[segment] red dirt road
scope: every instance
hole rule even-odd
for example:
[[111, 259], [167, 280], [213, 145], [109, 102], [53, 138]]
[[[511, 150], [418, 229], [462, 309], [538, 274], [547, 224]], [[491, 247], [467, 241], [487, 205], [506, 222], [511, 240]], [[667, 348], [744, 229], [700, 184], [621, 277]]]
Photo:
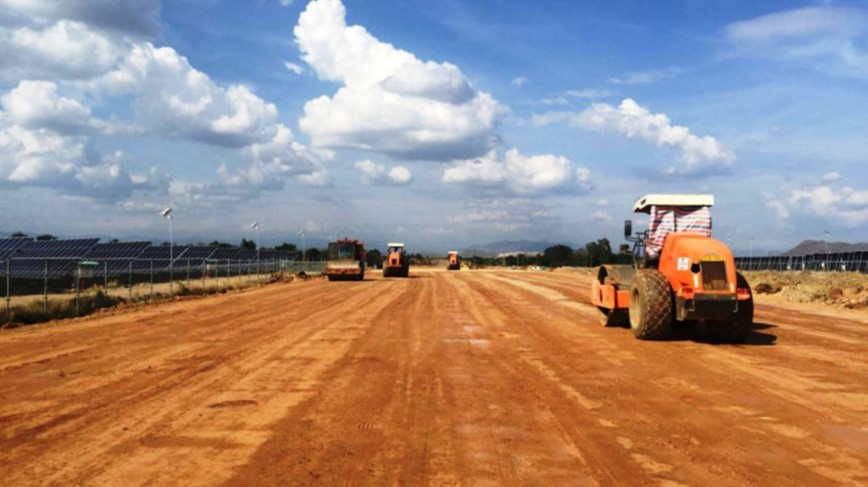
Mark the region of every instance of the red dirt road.
[[853, 313], [842, 316], [760, 304], [749, 344], [734, 346], [703, 343], [700, 333], [683, 330], [668, 342], [640, 342], [626, 329], [606, 329], [597, 325], [597, 311], [587, 304], [588, 276], [580, 272], [412, 272], [414, 278], [331, 283], [324, 280], [274, 285], [241, 293], [161, 305], [112, 316], [0, 332], [0, 478], [4, 485], [423, 485], [868, 485], [868, 315]]

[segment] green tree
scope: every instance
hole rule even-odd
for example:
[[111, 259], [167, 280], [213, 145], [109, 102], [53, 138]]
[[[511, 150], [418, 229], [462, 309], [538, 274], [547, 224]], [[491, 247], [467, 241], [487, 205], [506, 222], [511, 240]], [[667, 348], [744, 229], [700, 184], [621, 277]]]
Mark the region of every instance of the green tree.
[[11, 234], [11, 238], [27, 238], [28, 236], [27, 234], [20, 231], [17, 231]]
[[215, 240], [207, 244], [210, 246], [222, 248], [231, 248], [235, 246], [229, 243], [223, 242], [222, 242]]
[[275, 247], [275, 250], [284, 251], [294, 251], [298, 250], [297, 244], [285, 242]]
[[324, 260], [324, 257], [328, 255], [327, 250], [321, 250], [314, 248], [310, 248], [305, 251], [306, 261], [319, 261]]
[[37, 242], [38, 241], [50, 241], [57, 240], [57, 237], [53, 235], [49, 234], [43, 234], [36, 237]]
[[248, 240], [245, 238], [243, 238], [240, 244], [240, 248], [244, 249], [255, 250], [257, 247], [256, 242], [252, 240]]
[[559, 244], [547, 248], [544, 250], [540, 260], [541, 265], [549, 267], [559, 267], [569, 265], [574, 265], [573, 248], [563, 244]]
[[383, 256], [381, 252], [377, 249], [371, 249], [366, 252], [366, 263], [368, 267], [377, 267], [382, 264], [383, 260]]
[[589, 242], [585, 247], [585, 251], [587, 252], [589, 261], [588, 266], [596, 266], [615, 262], [615, 257], [612, 252], [610, 242], [606, 237], [593, 242]]

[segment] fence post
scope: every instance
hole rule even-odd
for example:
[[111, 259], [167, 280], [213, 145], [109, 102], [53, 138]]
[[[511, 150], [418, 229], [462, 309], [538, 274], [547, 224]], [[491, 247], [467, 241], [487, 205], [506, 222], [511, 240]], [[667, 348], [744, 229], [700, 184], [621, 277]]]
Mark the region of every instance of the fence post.
[[105, 261], [104, 264], [104, 292], [107, 296], [108, 290], [108, 284], [107, 265], [107, 261]]
[[46, 314], [48, 311], [48, 259], [44, 259], [44, 305], [43, 307]]
[[154, 274], [153, 276], [153, 260], [150, 260], [150, 295], [149, 300], [152, 300], [153, 298]]
[[186, 284], [189, 289], [190, 283], [190, 259], [187, 259], [186, 274]]
[[8, 322], [10, 318], [10, 299], [11, 301], [10, 292], [10, 260], [8, 257], [6, 260], [6, 321]]
[[81, 269], [82, 268], [78, 267], [75, 272], [76, 282], [76, 316], [79, 316], [80, 312], [80, 279]]
[[129, 289], [128, 293], [129, 297], [129, 301], [132, 302], [132, 260], [129, 261], [128, 280], [128, 287]]

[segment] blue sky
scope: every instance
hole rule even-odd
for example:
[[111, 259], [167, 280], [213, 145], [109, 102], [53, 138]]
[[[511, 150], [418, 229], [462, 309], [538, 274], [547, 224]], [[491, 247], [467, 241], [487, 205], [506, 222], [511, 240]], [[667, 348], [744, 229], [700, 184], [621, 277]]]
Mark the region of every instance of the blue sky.
[[166, 227], [158, 212], [167, 205], [175, 208], [175, 234], [180, 241], [250, 238], [250, 222], [260, 221], [264, 245], [296, 240], [304, 228], [311, 243], [350, 234], [373, 243], [402, 239], [412, 248], [436, 251], [500, 240], [543, 240], [580, 244], [604, 236], [620, 243], [620, 230], [637, 196], [665, 192], [709, 192], [715, 194], [715, 234], [736, 249], [787, 249], [803, 239], [868, 240], [868, 6], [867, 2], [631, 1], [609, 2], [428, 1], [132, 0], [0, 0], [0, 189], [7, 202], [0, 217], [0, 234], [20, 230], [61, 235], [165, 239]]

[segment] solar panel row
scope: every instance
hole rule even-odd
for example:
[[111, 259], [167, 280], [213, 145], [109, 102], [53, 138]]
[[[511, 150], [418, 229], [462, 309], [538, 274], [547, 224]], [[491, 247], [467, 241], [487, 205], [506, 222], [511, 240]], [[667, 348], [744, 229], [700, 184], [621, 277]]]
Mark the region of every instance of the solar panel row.
[[[99, 243], [99, 239], [82, 239], [37, 241], [27, 238], [0, 239], [0, 260], [8, 260], [11, 277], [29, 279], [56, 279], [74, 276], [82, 260], [92, 262], [96, 265], [90, 268], [93, 277], [105, 276], [114, 277], [127, 275], [131, 272], [135, 274], [168, 272], [170, 265], [170, 256], [174, 259], [171, 267], [182, 274], [187, 268], [199, 269], [207, 262], [215, 261], [219, 264], [262, 261], [295, 260], [300, 253], [287, 251], [263, 250], [258, 253], [255, 249], [221, 248], [210, 246], [152, 246], [148, 241]], [[5, 273], [5, 268], [0, 268], [0, 273]]]

